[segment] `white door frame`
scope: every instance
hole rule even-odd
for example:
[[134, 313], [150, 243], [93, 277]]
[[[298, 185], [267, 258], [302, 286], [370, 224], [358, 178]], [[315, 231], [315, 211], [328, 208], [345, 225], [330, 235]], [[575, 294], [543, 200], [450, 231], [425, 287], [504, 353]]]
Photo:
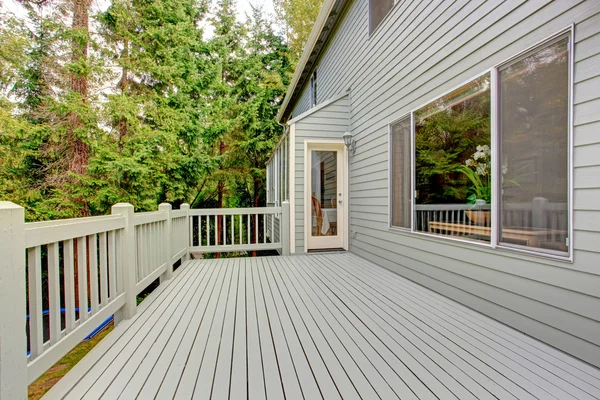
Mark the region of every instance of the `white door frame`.
[[344, 224], [343, 229], [337, 232], [343, 235], [342, 242], [344, 250], [348, 250], [349, 244], [349, 204], [349, 162], [348, 151], [344, 143], [343, 139], [305, 139], [304, 142], [304, 252], [308, 253], [308, 241], [311, 230], [311, 218], [312, 206], [310, 186], [310, 180], [309, 157], [311, 145], [333, 145], [342, 149], [343, 159], [341, 164], [343, 168], [342, 175], [342, 180], [343, 196], [342, 200]]

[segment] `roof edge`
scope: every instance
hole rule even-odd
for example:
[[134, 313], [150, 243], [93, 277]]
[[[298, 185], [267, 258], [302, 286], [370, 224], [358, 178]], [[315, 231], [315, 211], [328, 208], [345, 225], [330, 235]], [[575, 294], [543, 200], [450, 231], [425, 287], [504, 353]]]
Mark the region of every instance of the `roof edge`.
[[284, 114], [289, 104], [289, 102], [295, 90], [300, 78], [306, 67], [310, 57], [319, 38], [320, 37], [326, 22], [337, 0], [325, 0], [320, 12], [314, 24], [313, 28], [305, 46], [285, 96], [283, 102], [277, 115], [277, 121], [281, 123]]

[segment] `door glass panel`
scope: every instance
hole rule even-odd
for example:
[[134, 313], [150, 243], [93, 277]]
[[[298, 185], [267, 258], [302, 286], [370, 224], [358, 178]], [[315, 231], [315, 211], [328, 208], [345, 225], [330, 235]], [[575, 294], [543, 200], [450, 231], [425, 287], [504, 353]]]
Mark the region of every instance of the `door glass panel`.
[[337, 236], [337, 206], [338, 202], [337, 193], [337, 151], [317, 151], [313, 150], [311, 153], [311, 194], [312, 198], [311, 217], [311, 236]]

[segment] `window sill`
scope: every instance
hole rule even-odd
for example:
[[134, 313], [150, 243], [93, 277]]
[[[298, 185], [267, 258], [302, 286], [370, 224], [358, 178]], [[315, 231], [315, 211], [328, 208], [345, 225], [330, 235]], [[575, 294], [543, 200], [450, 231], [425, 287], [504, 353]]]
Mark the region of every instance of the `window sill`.
[[453, 237], [413, 231], [409, 229], [389, 226], [387, 230], [405, 236], [416, 237], [439, 244], [451, 244], [463, 248], [471, 250], [482, 251], [491, 255], [504, 256], [538, 263], [543, 260], [547, 265], [563, 267], [574, 264], [573, 255], [571, 251], [568, 255], [563, 256], [538, 252], [529, 249], [513, 247], [500, 244], [496, 246], [492, 246], [492, 244], [461, 239]]

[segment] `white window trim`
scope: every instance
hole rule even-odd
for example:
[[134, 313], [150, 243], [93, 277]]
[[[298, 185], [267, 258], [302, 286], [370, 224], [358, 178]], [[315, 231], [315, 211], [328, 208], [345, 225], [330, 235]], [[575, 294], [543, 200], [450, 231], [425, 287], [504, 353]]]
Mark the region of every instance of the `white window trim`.
[[[574, 24], [571, 25], [544, 39], [539, 41], [520, 52], [433, 98], [411, 110], [411, 149], [412, 153], [411, 176], [412, 199], [411, 204], [411, 229], [392, 226], [391, 195], [391, 170], [392, 166], [391, 153], [391, 126], [408, 115], [406, 113], [388, 123], [388, 229], [412, 235], [418, 235], [442, 241], [453, 241], [471, 245], [566, 262], [573, 262], [574, 256], [574, 141]], [[517, 61], [540, 48], [562, 38], [568, 36], [569, 60], [568, 135], [568, 146], [567, 150], [568, 160], [568, 252], [538, 251], [530, 247], [499, 243], [499, 220], [500, 182], [497, 175], [500, 170], [500, 164], [498, 147], [499, 143], [498, 88], [498, 72], [499, 68]], [[492, 219], [490, 243], [467, 240], [456, 237], [432, 234], [415, 230], [415, 192], [416, 172], [415, 168], [416, 158], [414, 119], [414, 113], [423, 107], [486, 74], [490, 74], [491, 123], [490, 135], [492, 166]]]

